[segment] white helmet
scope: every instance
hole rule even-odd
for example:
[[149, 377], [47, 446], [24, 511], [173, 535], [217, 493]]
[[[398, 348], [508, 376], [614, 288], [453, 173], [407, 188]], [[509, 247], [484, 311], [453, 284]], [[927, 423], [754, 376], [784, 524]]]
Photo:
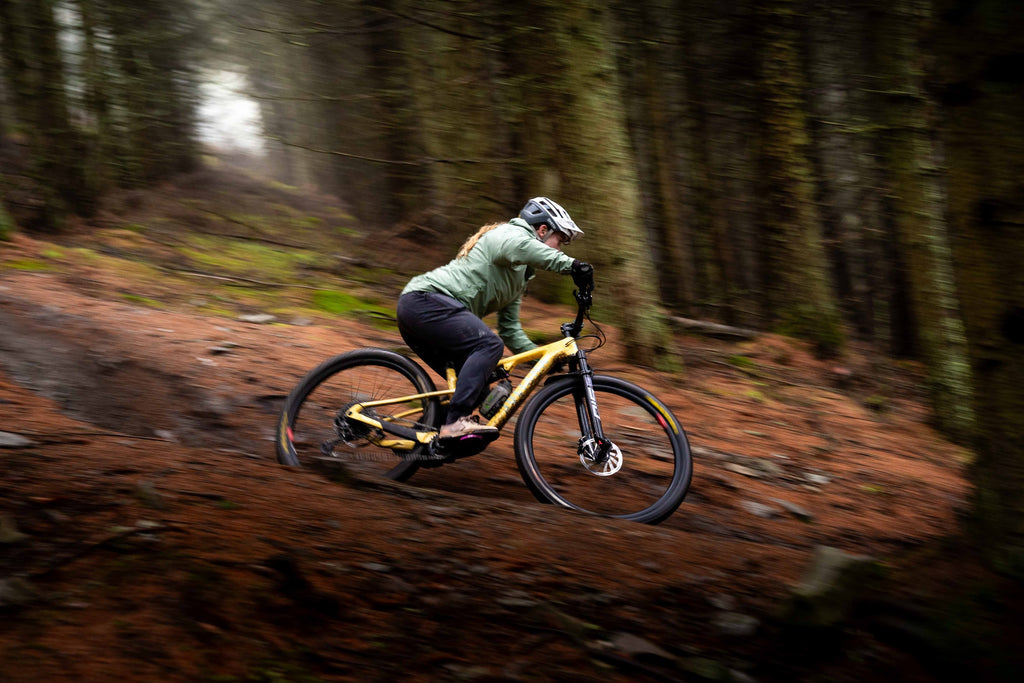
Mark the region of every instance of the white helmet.
[[546, 197], [535, 197], [527, 202], [519, 215], [536, 230], [540, 224], [545, 224], [563, 235], [567, 243], [585, 234], [574, 222], [566, 211], [557, 203]]

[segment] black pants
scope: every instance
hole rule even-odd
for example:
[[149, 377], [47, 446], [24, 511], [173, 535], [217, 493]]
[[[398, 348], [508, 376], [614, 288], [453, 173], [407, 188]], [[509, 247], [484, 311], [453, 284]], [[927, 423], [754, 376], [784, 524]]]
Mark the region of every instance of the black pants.
[[446, 369], [450, 364], [457, 372], [456, 390], [450, 401], [446, 424], [471, 414], [482, 399], [487, 387], [487, 379], [504, 352], [504, 344], [483, 321], [454, 299], [445, 295], [429, 292], [410, 292], [401, 296], [397, 305], [397, 320], [400, 333], [408, 346], [428, 365], [442, 377], [446, 377]]

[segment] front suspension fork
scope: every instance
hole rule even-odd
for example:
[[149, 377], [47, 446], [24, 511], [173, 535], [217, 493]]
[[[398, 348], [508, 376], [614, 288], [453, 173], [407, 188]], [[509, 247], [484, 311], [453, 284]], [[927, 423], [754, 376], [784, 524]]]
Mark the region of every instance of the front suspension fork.
[[585, 354], [581, 351], [576, 357], [575, 362], [581, 381], [579, 386], [573, 392], [581, 434], [579, 449], [581, 456], [586, 445], [592, 443], [596, 445], [594, 460], [596, 464], [604, 464], [608, 459], [612, 446], [611, 442], [604, 437], [600, 416], [593, 384], [593, 371], [586, 359]]

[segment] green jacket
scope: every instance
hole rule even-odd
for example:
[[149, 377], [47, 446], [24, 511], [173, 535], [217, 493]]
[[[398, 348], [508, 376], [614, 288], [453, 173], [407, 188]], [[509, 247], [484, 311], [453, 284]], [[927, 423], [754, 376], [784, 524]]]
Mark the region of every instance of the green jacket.
[[522, 294], [538, 268], [566, 274], [570, 272], [574, 259], [537, 239], [536, 232], [522, 219], [514, 218], [509, 222], [501, 225], [484, 234], [465, 257], [453, 260], [445, 265], [413, 278], [401, 292], [424, 291], [445, 294], [459, 301], [480, 318], [497, 311], [498, 334], [507, 347], [514, 353], [520, 353], [537, 347], [523, 332], [519, 318]]

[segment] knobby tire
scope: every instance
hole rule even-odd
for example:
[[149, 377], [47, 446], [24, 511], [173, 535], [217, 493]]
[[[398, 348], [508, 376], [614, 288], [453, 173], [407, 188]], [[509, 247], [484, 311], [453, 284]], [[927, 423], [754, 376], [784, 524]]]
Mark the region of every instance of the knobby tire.
[[[277, 460], [284, 465], [329, 468], [334, 461], [348, 470], [380, 475], [397, 481], [405, 481], [418, 470], [417, 457], [425, 447], [421, 445], [410, 451], [399, 453], [372, 444], [373, 435], [364, 433], [348, 434], [350, 441], [341, 440], [334, 424], [340, 410], [353, 402], [391, 398], [435, 391], [434, 385], [424, 370], [414, 361], [400, 354], [383, 349], [360, 349], [328, 359], [312, 370], [296, 385], [287, 398], [278, 421], [276, 439]], [[381, 406], [377, 411], [382, 417], [400, 410], [420, 412], [403, 420], [402, 424], [424, 431], [438, 428], [443, 410], [437, 399], [433, 398], [392, 406]], [[331, 454], [324, 453], [321, 444], [332, 442]]]
[[610, 476], [597, 476], [580, 461], [579, 447], [582, 430], [579, 425], [577, 401], [583, 401], [582, 379], [570, 376], [557, 380], [540, 390], [524, 407], [515, 431], [516, 460], [523, 480], [538, 500], [586, 512], [651, 524], [665, 520], [678, 508], [686, 494], [692, 475], [692, 460], [688, 440], [682, 427], [666, 406], [642, 388], [619, 378], [595, 375], [593, 383], [604, 434], [622, 449], [622, 468]]

